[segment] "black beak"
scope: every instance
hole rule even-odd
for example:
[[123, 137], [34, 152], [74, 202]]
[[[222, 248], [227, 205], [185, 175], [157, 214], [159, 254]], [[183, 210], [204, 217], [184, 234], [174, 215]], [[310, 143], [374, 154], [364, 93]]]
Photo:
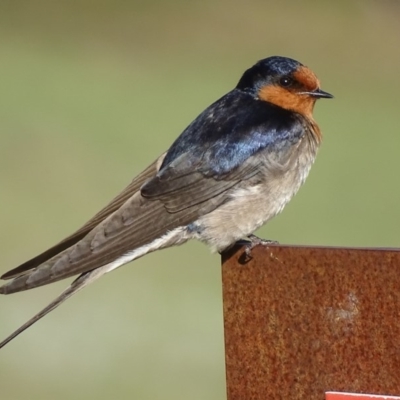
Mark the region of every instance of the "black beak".
[[325, 98], [329, 99], [335, 97], [329, 93], [324, 91], [320, 89], [317, 89], [311, 92], [307, 92], [307, 94], [318, 99], [321, 98]]

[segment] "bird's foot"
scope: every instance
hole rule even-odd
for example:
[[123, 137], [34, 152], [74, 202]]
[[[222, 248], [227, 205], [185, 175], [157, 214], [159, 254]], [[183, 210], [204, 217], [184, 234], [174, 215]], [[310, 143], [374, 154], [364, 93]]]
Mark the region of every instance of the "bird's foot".
[[248, 236], [249, 241], [246, 241], [245, 248], [245, 254], [248, 260], [252, 258], [251, 253], [252, 249], [256, 246], [258, 245], [267, 246], [273, 244], [279, 244], [279, 242], [277, 241], [272, 240], [262, 239], [253, 234], [249, 235]]

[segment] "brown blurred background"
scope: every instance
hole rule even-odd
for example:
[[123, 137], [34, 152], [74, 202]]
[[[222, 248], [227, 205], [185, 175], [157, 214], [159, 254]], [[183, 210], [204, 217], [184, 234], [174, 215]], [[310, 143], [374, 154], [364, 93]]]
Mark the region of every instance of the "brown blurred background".
[[[201, 110], [235, 86], [242, 72], [258, 60], [274, 54], [292, 57], [311, 67], [321, 79], [323, 89], [336, 95], [334, 100], [318, 102], [315, 115], [324, 133], [323, 147], [305, 186], [281, 215], [257, 233], [287, 244], [350, 246], [398, 246], [400, 237], [399, 127], [400, 1], [229, 1], [130, 1], [114, 0], [92, 1], [5, 1], [0, 2], [0, 174], [1, 274], [51, 245], [75, 229], [122, 189], [132, 177], [163, 151]], [[156, 253], [112, 273], [65, 304], [0, 351], [0, 399], [163, 399], [224, 400], [225, 388], [220, 259], [200, 243], [190, 243], [182, 247]], [[5, 337], [59, 293], [69, 283], [65, 281], [45, 288], [0, 298], [0, 337]]]

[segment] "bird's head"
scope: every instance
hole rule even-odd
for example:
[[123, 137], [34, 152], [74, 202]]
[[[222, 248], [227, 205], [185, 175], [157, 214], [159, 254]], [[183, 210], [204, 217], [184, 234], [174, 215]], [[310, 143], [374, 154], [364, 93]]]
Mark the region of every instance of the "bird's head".
[[280, 107], [296, 112], [310, 118], [312, 117], [313, 108], [316, 100], [322, 98], [333, 98], [332, 95], [320, 89], [320, 84], [318, 79], [314, 73], [307, 67], [295, 60], [284, 57], [275, 56], [261, 60], [245, 72], [237, 85], [237, 89], [250, 93], [255, 99], [268, 102]]

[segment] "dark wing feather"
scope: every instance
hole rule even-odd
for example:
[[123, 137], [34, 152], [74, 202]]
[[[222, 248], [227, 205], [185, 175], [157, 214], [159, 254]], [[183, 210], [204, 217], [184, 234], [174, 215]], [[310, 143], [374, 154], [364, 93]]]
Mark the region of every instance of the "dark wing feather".
[[128, 199], [149, 179], [155, 176], [165, 156], [165, 153], [140, 174], [117, 196], [105, 207], [79, 229], [69, 236], [54, 246], [35, 257], [25, 262], [19, 266], [7, 272], [1, 276], [1, 279], [10, 279], [20, 275], [38, 266], [83, 239], [90, 231], [107, 217], [115, 211]]
[[[243, 179], [249, 179], [259, 171], [259, 164], [256, 158], [252, 157], [247, 160], [239, 167], [224, 175], [223, 179], [216, 174], [210, 177], [201, 172], [203, 166], [198, 164], [193, 172], [193, 166], [188, 161], [191, 155], [184, 153], [173, 163], [164, 169], [155, 177], [144, 184], [141, 190], [142, 196], [149, 199], [157, 199], [162, 201], [166, 209], [170, 213], [176, 213], [204, 202], [221, 194], [234, 186]], [[190, 169], [186, 168], [190, 165]]]
[[[249, 185], [249, 178], [254, 183], [258, 162], [257, 157], [252, 157], [222, 180], [209, 176], [198, 179], [199, 172], [182, 170], [182, 174], [180, 178], [175, 174], [171, 182], [176, 183], [180, 181], [179, 188], [172, 191], [168, 185], [167, 172], [163, 174], [165, 181], [161, 190], [156, 190], [159, 181], [157, 176], [144, 185], [144, 190], [147, 186], [152, 189], [152, 196], [146, 198], [138, 191], [117, 210], [88, 233], [82, 240], [44, 263], [29, 273], [22, 275], [0, 288], [0, 293], [6, 294], [28, 289], [60, 280], [77, 274], [84, 273], [112, 262], [126, 254], [162, 236], [169, 231], [194, 221], [200, 216], [212, 211], [230, 198], [230, 189], [242, 182]], [[184, 185], [193, 175], [195, 183], [194, 187]], [[181, 162], [185, 162], [184, 156]], [[172, 213], [169, 208], [173, 209]]]

